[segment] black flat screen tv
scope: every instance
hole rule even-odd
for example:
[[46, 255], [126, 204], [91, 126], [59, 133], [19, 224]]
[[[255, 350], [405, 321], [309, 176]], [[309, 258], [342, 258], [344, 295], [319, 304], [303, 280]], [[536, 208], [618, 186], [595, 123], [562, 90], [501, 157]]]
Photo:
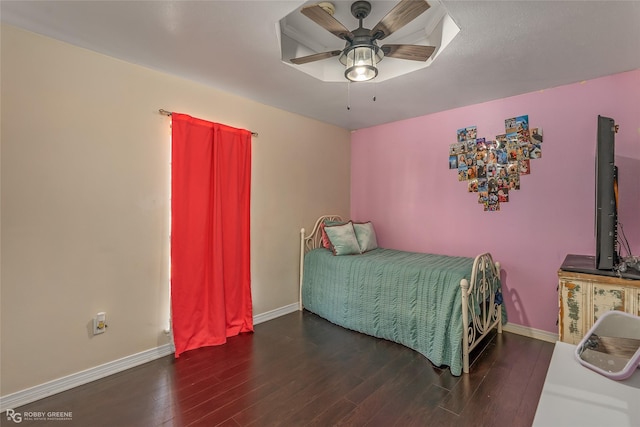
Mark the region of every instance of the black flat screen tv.
[[617, 185], [617, 169], [615, 165], [615, 152], [614, 148], [615, 138], [615, 123], [613, 119], [598, 115], [596, 163], [596, 210], [595, 214], [596, 254], [596, 268], [600, 270], [612, 270], [618, 265], [617, 236], [618, 215]]

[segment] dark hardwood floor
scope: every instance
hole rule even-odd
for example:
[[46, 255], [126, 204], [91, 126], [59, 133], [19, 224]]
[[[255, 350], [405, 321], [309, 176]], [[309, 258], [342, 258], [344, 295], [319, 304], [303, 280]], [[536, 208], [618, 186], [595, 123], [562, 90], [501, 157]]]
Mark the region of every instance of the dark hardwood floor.
[[[308, 312], [297, 312], [257, 325], [254, 333], [231, 338], [224, 346], [203, 348], [185, 353], [178, 359], [169, 356], [15, 409], [19, 412], [72, 411], [72, 420], [49, 422], [54, 425], [69, 426], [335, 426], [531, 426], [553, 350], [553, 344], [509, 333], [495, 334], [484, 347], [475, 351], [470, 374], [454, 378], [447, 368], [434, 367], [421, 355], [403, 346], [350, 331], [334, 325]], [[48, 422], [23, 420], [20, 426], [43, 426]], [[3, 415], [0, 424], [15, 425]]]

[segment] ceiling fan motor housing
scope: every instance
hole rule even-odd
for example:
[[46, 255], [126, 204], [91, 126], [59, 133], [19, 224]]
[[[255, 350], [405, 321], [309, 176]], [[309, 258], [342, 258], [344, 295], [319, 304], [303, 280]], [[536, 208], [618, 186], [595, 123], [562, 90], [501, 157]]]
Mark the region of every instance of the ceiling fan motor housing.
[[354, 17], [359, 20], [365, 19], [369, 14], [371, 10], [371, 4], [367, 1], [360, 0], [353, 3], [351, 7], [351, 12]]

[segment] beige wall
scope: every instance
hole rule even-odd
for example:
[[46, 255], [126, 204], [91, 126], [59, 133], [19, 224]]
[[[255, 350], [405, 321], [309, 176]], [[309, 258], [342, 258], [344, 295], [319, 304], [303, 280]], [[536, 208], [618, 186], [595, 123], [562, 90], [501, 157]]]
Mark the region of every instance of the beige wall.
[[[1, 195], [1, 372], [0, 395], [5, 395], [168, 343], [162, 331], [168, 324], [169, 296], [168, 252], [169, 196], [169, 119], [156, 111], [163, 108], [259, 132], [253, 143], [252, 232], [252, 280], [254, 316], [297, 302], [299, 227], [310, 227], [319, 213], [349, 214], [350, 133], [341, 129], [215, 90], [206, 86], [144, 68], [4, 25], [1, 34]], [[90, 320], [97, 311], [106, 311], [109, 328], [105, 334], [92, 337], [89, 333]]]

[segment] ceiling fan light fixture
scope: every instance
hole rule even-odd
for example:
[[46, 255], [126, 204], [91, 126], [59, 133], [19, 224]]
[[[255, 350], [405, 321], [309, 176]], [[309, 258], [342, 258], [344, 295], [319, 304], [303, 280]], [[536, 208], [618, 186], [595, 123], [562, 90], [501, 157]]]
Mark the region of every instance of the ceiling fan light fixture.
[[384, 56], [383, 51], [377, 46], [372, 44], [370, 45], [362, 45], [354, 46], [345, 52], [340, 60], [346, 67], [345, 76], [349, 81], [358, 82], [367, 81], [376, 77], [378, 73], [377, 64]]
[[[357, 0], [351, 4], [351, 13], [359, 22], [358, 28], [350, 30], [334, 17], [335, 8], [328, 2], [306, 5], [299, 11], [304, 15], [338, 38], [343, 40], [347, 43], [343, 49], [316, 53], [286, 60], [292, 64], [300, 65], [339, 56], [339, 60], [345, 68], [344, 77], [349, 81], [357, 82], [372, 80], [378, 76], [378, 63], [386, 56], [397, 59], [426, 62], [437, 48], [420, 44], [385, 44], [379, 48], [378, 43], [409, 23], [431, 7], [426, 0], [401, 0], [371, 29], [363, 27], [363, 22], [369, 15], [371, 11], [371, 2], [364, 0]], [[318, 76], [319, 72], [324, 75], [324, 70], [315, 69], [308, 73], [325, 81], [339, 81], [339, 69], [335, 75], [332, 71], [329, 80]], [[395, 68], [391, 65], [386, 69], [383, 77], [390, 78], [388, 71]], [[291, 40], [296, 36], [290, 35]], [[395, 75], [399, 75], [396, 68]]]

